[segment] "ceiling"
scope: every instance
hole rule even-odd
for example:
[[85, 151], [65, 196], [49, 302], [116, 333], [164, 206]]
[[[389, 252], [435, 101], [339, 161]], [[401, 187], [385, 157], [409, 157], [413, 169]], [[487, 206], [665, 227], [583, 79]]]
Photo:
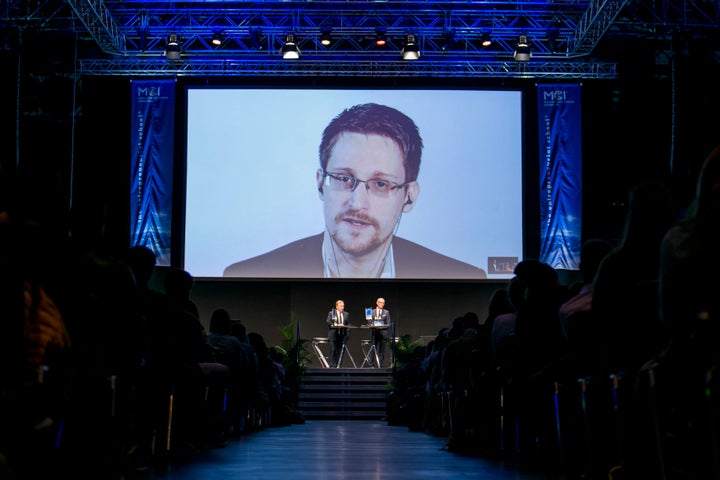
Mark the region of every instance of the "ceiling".
[[[659, 52], [679, 38], [685, 43], [714, 42], [703, 52], [717, 60], [720, 3], [716, 0], [600, 0], [359, 1], [176, 1], [48, 0], [44, 1], [8, 1], [0, 21], [5, 37], [31, 30], [70, 33], [78, 40], [77, 69], [84, 75], [177, 76], [373, 76], [573, 78], [616, 78], [617, 66], [612, 55], [600, 54], [598, 46], [611, 41], [621, 44], [634, 40], [655, 41]], [[278, 54], [288, 33], [296, 35], [301, 54], [299, 60], [285, 60]], [[416, 37], [421, 55], [418, 60], [406, 61], [399, 55], [409, 33]], [[533, 55], [529, 61], [515, 61], [513, 54], [519, 35], [527, 35]], [[164, 54], [169, 34], [177, 34], [182, 51], [178, 60], [169, 60]], [[388, 42], [383, 48], [374, 43], [377, 34], [384, 34]], [[319, 42], [323, 34], [329, 34], [333, 42], [327, 47]], [[480, 41], [485, 34], [491, 36], [493, 44], [484, 48]], [[210, 41], [215, 34], [222, 40], [218, 47]]]

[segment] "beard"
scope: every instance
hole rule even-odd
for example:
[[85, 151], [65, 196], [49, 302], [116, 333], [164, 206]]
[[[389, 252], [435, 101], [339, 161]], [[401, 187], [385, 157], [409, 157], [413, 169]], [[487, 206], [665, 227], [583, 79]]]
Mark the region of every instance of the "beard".
[[[342, 214], [335, 217], [335, 223], [338, 227], [331, 235], [331, 237], [344, 253], [355, 256], [364, 256], [373, 253], [382, 246], [384, 242], [388, 240], [389, 236], [381, 237], [380, 230], [380, 226], [377, 221], [364, 215], [350, 213]], [[343, 223], [347, 218], [351, 218], [356, 221], [361, 222], [371, 227], [361, 231], [354, 231]]]

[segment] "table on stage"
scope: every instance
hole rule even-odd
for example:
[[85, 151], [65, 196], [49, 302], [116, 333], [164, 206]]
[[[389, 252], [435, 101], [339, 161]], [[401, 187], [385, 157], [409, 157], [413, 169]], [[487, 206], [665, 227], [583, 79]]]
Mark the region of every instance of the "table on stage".
[[376, 348], [375, 343], [373, 340], [373, 334], [376, 331], [385, 330], [389, 329], [389, 325], [367, 325], [361, 328], [369, 329], [371, 333], [369, 340], [361, 340], [361, 350], [362, 348], [364, 358], [360, 368], [362, 368], [366, 365], [371, 368], [381, 368], [379, 353]]
[[[379, 355], [373, 342], [371, 333], [370, 339], [363, 339], [360, 343], [363, 355], [363, 361], [359, 368], [365, 368], [365, 366], [371, 368], [380, 367]], [[312, 341], [312, 348], [318, 360], [323, 368], [331, 368], [328, 359], [328, 355], [324, 353], [320, 345], [328, 344], [332, 344], [332, 339], [323, 337], [314, 337]], [[329, 329], [347, 329], [346, 335], [349, 339], [350, 330], [356, 329], [372, 331], [375, 330], [386, 330], [390, 327], [386, 325], [381, 326], [369, 325], [356, 326], [350, 325], [331, 325]], [[345, 355], [349, 359], [354, 369], [358, 367], [347, 345], [347, 337], [341, 349], [338, 362], [335, 368], [341, 368]]]

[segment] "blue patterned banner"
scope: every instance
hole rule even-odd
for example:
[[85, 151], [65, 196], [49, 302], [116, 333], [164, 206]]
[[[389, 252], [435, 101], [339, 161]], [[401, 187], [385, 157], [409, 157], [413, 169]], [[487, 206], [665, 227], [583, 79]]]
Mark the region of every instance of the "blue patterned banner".
[[130, 244], [148, 246], [157, 256], [157, 266], [170, 266], [172, 202], [175, 86], [173, 80], [142, 80], [131, 82], [132, 96], [131, 169], [130, 202]]
[[538, 89], [539, 157], [540, 161], [539, 175], [540, 187], [540, 238], [539, 259], [557, 269], [578, 270], [581, 244], [582, 206], [582, 150], [581, 127], [581, 86], [577, 84], [539, 84]]

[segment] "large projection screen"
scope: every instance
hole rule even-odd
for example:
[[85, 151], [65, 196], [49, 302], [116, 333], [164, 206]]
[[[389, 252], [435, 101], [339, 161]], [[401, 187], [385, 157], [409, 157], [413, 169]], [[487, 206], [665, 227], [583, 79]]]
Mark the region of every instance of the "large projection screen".
[[[357, 104], [373, 103], [393, 107], [411, 118], [418, 127], [424, 146], [418, 178], [419, 193], [411, 211], [402, 214], [395, 235], [485, 271], [488, 279], [511, 278], [513, 265], [523, 257], [522, 92], [518, 90], [389, 89], [203, 88], [187, 87], [187, 111], [186, 178], [184, 236], [184, 268], [197, 277], [222, 278], [227, 265], [274, 250], [296, 240], [324, 233], [323, 200], [317, 189], [316, 172], [320, 168], [318, 150], [324, 128], [343, 110]], [[323, 277], [316, 270], [281, 276], [298, 279]], [[276, 278], [270, 270], [267, 275], [254, 273], [251, 277]], [[440, 273], [427, 279], [449, 279]]]

